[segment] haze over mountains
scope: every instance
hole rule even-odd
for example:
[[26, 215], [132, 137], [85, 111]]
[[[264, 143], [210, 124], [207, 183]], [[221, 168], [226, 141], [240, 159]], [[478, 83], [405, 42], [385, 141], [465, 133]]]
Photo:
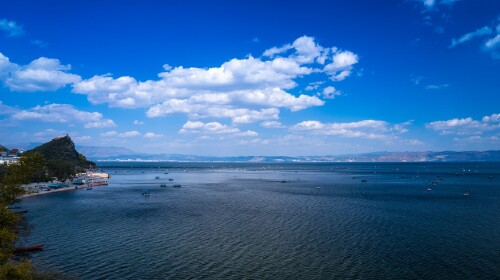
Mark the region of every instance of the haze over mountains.
[[[268, 163], [277, 162], [426, 162], [481, 161], [500, 161], [500, 150], [482, 151], [443, 151], [437, 152], [431, 151], [411, 152], [379, 152], [356, 154], [334, 155], [289, 156], [261, 156], [257, 155], [247, 156], [213, 156], [199, 155], [177, 154], [154, 154], [140, 153], [123, 147], [107, 146], [77, 146], [76, 149], [90, 160], [95, 161], [166, 161], [193, 162], [264, 162]], [[41, 145], [43, 143], [36, 143], [21, 143], [12, 145], [3, 145], [10, 149], [15, 148], [28, 150]]]
[[97, 147], [84, 146], [78, 147], [79, 151], [94, 161], [170, 161], [219, 162], [223, 161], [232, 162], [335, 162], [414, 162], [431, 161], [438, 162], [461, 161], [500, 161], [500, 151], [464, 151], [458, 152], [452, 151], [434, 152], [430, 151], [422, 152], [382, 152], [358, 154], [337, 155], [301, 156], [234, 156], [228, 157], [173, 154], [151, 154], [137, 153], [125, 148], [117, 147]]

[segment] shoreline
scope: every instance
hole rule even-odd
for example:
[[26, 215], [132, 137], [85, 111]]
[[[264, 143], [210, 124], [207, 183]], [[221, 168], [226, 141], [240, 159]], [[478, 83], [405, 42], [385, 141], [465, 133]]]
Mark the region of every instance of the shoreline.
[[[56, 180], [48, 182], [23, 184], [22, 187], [26, 193], [20, 196], [21, 199], [25, 198], [38, 196], [52, 193], [68, 191], [73, 190], [84, 189], [103, 186], [108, 186], [108, 181], [110, 177], [108, 173], [90, 172], [81, 173], [75, 178], [73, 182], [69, 182], [69, 180], [66, 180], [66, 183]], [[60, 186], [56, 188], [50, 186], [55, 184]], [[74, 181], [82, 182], [77, 184], [73, 183]]]
[[94, 188], [95, 187], [104, 187], [108, 185], [102, 185], [90, 186], [86, 184], [81, 185], [77, 185], [71, 184], [67, 187], [62, 187], [57, 189], [53, 189], [49, 191], [44, 191], [39, 188], [42, 186], [46, 186], [47, 183], [38, 184], [34, 183], [30, 183], [32, 184], [22, 185], [22, 187], [26, 189], [31, 187], [32, 188], [38, 188], [38, 192], [34, 192], [26, 193], [19, 197], [22, 199], [32, 197], [40, 196], [49, 194], [74, 190], [85, 189], [90, 187]]

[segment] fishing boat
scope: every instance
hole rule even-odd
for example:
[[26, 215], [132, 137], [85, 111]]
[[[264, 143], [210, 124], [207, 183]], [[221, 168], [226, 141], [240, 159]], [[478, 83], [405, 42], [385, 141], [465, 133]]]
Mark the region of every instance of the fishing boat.
[[14, 252], [17, 253], [25, 252], [36, 251], [42, 250], [45, 244], [40, 244], [36, 245], [23, 247], [19, 247], [15, 248]]
[[182, 186], [180, 184], [176, 184], [172, 186], [175, 188], [179, 188]]
[[161, 184], [160, 187], [163, 187], [161, 188], [166, 187], [168, 186], [165, 184]]

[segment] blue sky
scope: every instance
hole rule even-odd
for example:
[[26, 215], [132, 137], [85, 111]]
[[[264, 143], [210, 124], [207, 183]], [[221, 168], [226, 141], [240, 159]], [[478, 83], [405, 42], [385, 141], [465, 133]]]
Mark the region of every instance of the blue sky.
[[328, 155], [382, 151], [467, 150], [500, 149], [500, 2], [479, 0], [317, 1], [21, 1], [3, 1], [0, 16], [0, 144], [47, 141], [58, 135], [69, 134], [79, 146], [121, 146], [138, 152], [212, 155]]

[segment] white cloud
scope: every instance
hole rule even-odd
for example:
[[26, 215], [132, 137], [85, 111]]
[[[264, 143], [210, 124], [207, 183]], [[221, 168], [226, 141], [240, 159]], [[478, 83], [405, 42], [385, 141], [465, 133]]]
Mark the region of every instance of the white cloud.
[[142, 135], [137, 131], [130, 131], [126, 132], [120, 133], [119, 132], [118, 137], [127, 138], [136, 137]]
[[484, 26], [484, 27], [478, 29], [472, 32], [462, 35], [460, 38], [456, 39], [452, 39], [452, 41], [449, 47], [449, 48], [453, 48], [457, 46], [471, 40], [476, 37], [479, 37], [487, 35], [492, 34], [493, 30], [489, 27], [488, 26]]
[[119, 134], [115, 131], [108, 131], [110, 132], [101, 133], [100, 136], [103, 137], [113, 137], [118, 135]]
[[134, 125], [144, 125], [144, 122], [143, 121], [135, 120], [133, 122]]
[[[284, 108], [296, 111], [316, 106], [322, 106], [325, 102], [316, 96], [302, 94], [298, 95], [291, 94], [289, 90], [297, 86], [296, 79], [315, 73], [323, 73], [335, 80], [341, 80], [350, 75], [352, 67], [358, 60], [357, 55], [349, 51], [339, 52], [337, 47], [325, 48], [316, 43], [313, 37], [302, 36], [292, 43], [266, 50], [262, 58], [256, 58], [251, 55], [243, 59], [235, 58], [223, 63], [219, 67], [205, 68], [164, 66], [165, 71], [158, 74], [159, 80], [137, 81], [134, 77], [124, 76], [115, 79], [109, 75], [97, 76], [75, 83], [73, 92], [87, 95], [90, 102], [94, 104], [108, 103], [110, 107], [133, 108], [148, 108], [147, 117], [158, 117], [176, 113], [188, 114], [191, 118], [210, 117], [221, 117], [220, 111], [232, 111], [222, 117], [231, 118], [233, 122], [245, 123], [251, 121], [264, 120], [260, 117], [239, 118], [232, 113], [244, 110], [263, 113], [271, 109], [278, 113], [280, 108]], [[327, 66], [320, 66], [328, 62]]]
[[384, 139], [395, 138], [395, 133], [401, 133], [409, 131], [405, 127], [412, 122], [407, 122], [402, 124], [392, 125], [384, 121], [376, 120], [364, 120], [356, 122], [340, 123], [324, 123], [313, 120], [309, 121], [304, 121], [297, 124], [290, 128], [291, 131], [298, 132], [307, 132], [320, 135], [335, 136], [358, 138], [377, 139]]
[[437, 90], [447, 88], [451, 85], [447, 84], [430, 84], [425, 87], [425, 89], [430, 90]]
[[317, 82], [312, 82], [308, 84], [308, 85], [305, 89], [306, 91], [310, 91], [318, 89], [321, 85], [325, 83], [324, 81], [315, 81]]
[[197, 121], [187, 121], [179, 132], [181, 134], [198, 134], [226, 135], [233, 136], [250, 137], [254, 137], [258, 135], [258, 133], [254, 131], [248, 130], [243, 132], [239, 129], [234, 127], [230, 127], [217, 122], [211, 122], [205, 123]]
[[426, 128], [436, 131], [443, 135], [454, 134], [459, 135], [482, 134], [487, 131], [500, 130], [500, 114], [492, 114], [492, 115], [483, 117], [481, 120], [475, 120], [470, 117], [466, 118], [456, 118], [444, 121], [437, 121], [431, 122], [426, 124]]
[[41, 48], [46, 48], [48, 47], [48, 43], [45, 42], [40, 40], [31, 40], [30, 43]]
[[293, 48], [291, 44], [286, 44], [281, 47], [273, 47], [264, 51], [263, 56], [269, 57], [273, 57], [277, 55], [277, 54], [281, 54], [284, 53]]
[[22, 26], [13, 21], [12, 21], [5, 19], [0, 19], [0, 30], [4, 31], [6, 32], [8, 37], [17, 37], [22, 35], [25, 33]]
[[144, 134], [144, 138], [152, 139], [154, 138], [158, 138], [162, 136], [161, 134], [157, 134], [152, 132], [148, 132]]
[[86, 128], [107, 128], [116, 127], [116, 125], [113, 120], [107, 119], [103, 120], [86, 123], [84, 126]]
[[333, 61], [324, 67], [324, 71], [328, 73], [331, 77], [331, 79], [335, 81], [339, 81], [343, 80], [349, 76], [353, 67], [353, 65], [357, 63], [359, 59], [357, 55], [350, 51], [341, 51], [343, 52], [338, 52], [333, 55]]
[[496, 36], [490, 39], [485, 42], [485, 47], [489, 49], [493, 49], [498, 47], [500, 44], [500, 34], [497, 34]]
[[33, 121], [33, 120], [50, 123], [83, 123], [85, 128], [95, 128], [116, 127], [115, 123], [110, 119], [105, 119], [101, 113], [97, 112], [88, 112], [75, 109], [73, 105], [65, 104], [50, 104], [42, 106], [39, 105], [26, 110], [16, 110], [12, 112], [11, 117], [12, 120], [21, 121]]
[[332, 99], [336, 97], [334, 96], [338, 96], [342, 94], [338, 91], [332, 86], [327, 86], [329, 87], [324, 88], [322, 93], [318, 95], [324, 96], [322, 97], [326, 99]]
[[432, 9], [436, 7], [438, 5], [443, 5], [452, 6], [456, 2], [460, 0], [416, 0], [420, 2], [421, 2], [426, 9]]
[[[496, 36], [487, 40], [484, 44], [484, 49], [485, 51], [490, 53], [493, 59], [500, 59], [500, 34], [497, 34]], [[497, 27], [497, 33], [499, 33], [499, 31], [500, 25], [498, 26]]]
[[[250, 55], [242, 59], [234, 58], [223, 63], [218, 67], [204, 68], [163, 65], [164, 71], [158, 74], [158, 79], [154, 80], [139, 81], [130, 76], [122, 76], [114, 79], [111, 74], [97, 75], [87, 79], [81, 80], [80, 76], [70, 73], [71, 66], [61, 64], [60, 60], [41, 57], [24, 66], [10, 62], [8, 58], [0, 54], [0, 78], [12, 91], [47, 91], [56, 90], [68, 85], [72, 86], [72, 92], [86, 95], [91, 104], [107, 104], [111, 107], [126, 108], [147, 108], [147, 117], [159, 117], [176, 113], [187, 114], [190, 119], [207, 118], [229, 118], [234, 123], [247, 123], [261, 121], [277, 120], [281, 109], [296, 111], [318, 106], [323, 106], [326, 102], [319, 97], [328, 99], [334, 96], [336, 91], [331, 92], [332, 87], [328, 87], [322, 95], [292, 94], [291, 90], [297, 87], [297, 80], [314, 73], [315, 76], [322, 74], [335, 81], [343, 80], [349, 76], [353, 67], [358, 61], [358, 55], [348, 50], [341, 51], [336, 47], [324, 47], [319, 45], [313, 37], [303, 36], [290, 43], [278, 48], [272, 48], [264, 52], [264, 57], [256, 58]], [[91, 127], [112, 127], [111, 122], [103, 122], [87, 125]]]
[[10, 62], [9, 58], [0, 53], [0, 79], [2, 79], [2, 80], [9, 76], [13, 71], [17, 70], [18, 66], [18, 65], [11, 62]]
[[18, 65], [9, 61], [9, 59], [0, 53], [0, 79], [13, 91], [53, 91], [63, 87], [80, 81], [80, 76], [66, 72], [71, 69], [71, 65], [62, 65], [58, 59], [53, 59], [42, 57], [34, 60], [27, 65], [23, 66]]
[[268, 128], [283, 128], [286, 126], [283, 126], [281, 122], [277, 121], [266, 121], [259, 124], [263, 127]]
[[44, 140], [48, 138], [53, 138], [57, 136], [60, 136], [65, 134], [64, 131], [61, 131], [53, 129], [47, 129], [35, 133], [32, 135], [38, 139], [42, 139]]
[[19, 110], [15, 108], [4, 104], [2, 103], [4, 102], [0, 101], [0, 115], [9, 115], [14, 113], [18, 111]]

